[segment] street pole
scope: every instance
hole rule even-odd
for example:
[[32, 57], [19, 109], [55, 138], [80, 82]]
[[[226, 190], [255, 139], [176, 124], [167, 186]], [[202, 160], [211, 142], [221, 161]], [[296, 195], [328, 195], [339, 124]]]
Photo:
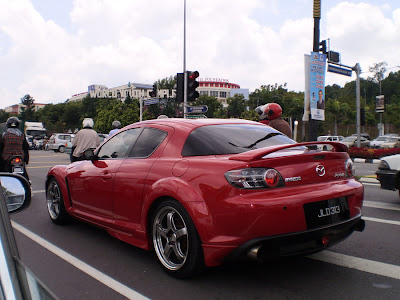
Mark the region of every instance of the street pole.
[[[321, 0], [314, 0], [313, 5], [314, 30], [313, 43], [313, 52], [319, 52], [320, 29], [321, 7]], [[318, 133], [318, 129], [319, 121], [317, 120], [312, 119], [311, 113], [309, 116], [309, 141], [316, 141], [317, 139]]]
[[184, 118], [186, 118], [187, 114], [187, 79], [186, 60], [186, 0], [184, 0], [184, 40], [183, 59], [183, 65], [184, 83], [184, 95], [183, 93], [184, 101]]
[[356, 108], [357, 112], [356, 116], [357, 136], [357, 146], [359, 149], [360, 145], [360, 140], [361, 136], [360, 131], [360, 78], [361, 68], [358, 62], [354, 67], [353, 69], [356, 73]]

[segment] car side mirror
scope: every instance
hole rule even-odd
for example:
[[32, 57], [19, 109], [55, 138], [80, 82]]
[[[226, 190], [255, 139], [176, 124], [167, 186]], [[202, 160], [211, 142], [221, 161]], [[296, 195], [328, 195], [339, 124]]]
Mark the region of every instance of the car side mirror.
[[29, 182], [22, 176], [17, 174], [7, 173], [0, 172], [0, 180], [1, 190], [9, 213], [15, 213], [23, 210], [30, 205], [31, 197], [31, 190]]
[[92, 161], [97, 159], [97, 156], [94, 154], [94, 150], [90, 148], [88, 149], [83, 152], [83, 156], [85, 160], [92, 160]]

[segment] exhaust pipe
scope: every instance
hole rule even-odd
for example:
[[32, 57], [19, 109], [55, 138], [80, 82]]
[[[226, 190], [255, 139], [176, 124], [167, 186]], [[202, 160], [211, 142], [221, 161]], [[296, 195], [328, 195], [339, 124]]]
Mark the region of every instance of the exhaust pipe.
[[260, 250], [261, 246], [257, 246], [251, 249], [247, 252], [247, 257], [248, 257], [253, 260], [258, 260], [258, 251]]
[[365, 220], [361, 219], [360, 220], [355, 226], [354, 229], [356, 231], [362, 232], [365, 228]]

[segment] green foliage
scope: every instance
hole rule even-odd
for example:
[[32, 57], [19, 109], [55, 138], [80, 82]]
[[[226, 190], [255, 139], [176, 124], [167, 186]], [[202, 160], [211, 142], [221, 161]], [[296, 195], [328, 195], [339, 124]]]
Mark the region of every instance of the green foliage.
[[201, 95], [196, 101], [191, 104], [192, 105], [196, 106], [201, 105], [205, 105], [208, 107], [208, 111], [204, 114], [209, 118], [215, 118], [215, 117], [224, 115], [222, 102], [218, 101], [216, 97], [204, 95]]
[[33, 105], [35, 100], [28, 94], [25, 95], [25, 96], [21, 98], [21, 104], [24, 106], [21, 106], [21, 111], [20, 118], [24, 121], [36, 121], [34, 118], [34, 109]]
[[10, 114], [5, 111], [6, 110], [0, 109], [0, 123], [6, 122], [7, 120], [10, 116]]

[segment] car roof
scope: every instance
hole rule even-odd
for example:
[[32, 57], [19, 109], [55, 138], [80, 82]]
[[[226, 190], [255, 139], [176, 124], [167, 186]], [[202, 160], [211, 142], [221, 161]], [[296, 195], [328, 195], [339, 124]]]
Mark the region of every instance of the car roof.
[[209, 125], [217, 125], [238, 124], [259, 125], [266, 126], [261, 123], [253, 121], [241, 119], [223, 119], [213, 118], [195, 119], [173, 118], [165, 118], [161, 119], [155, 119], [138, 122], [127, 126], [128, 127], [134, 127], [140, 125], [156, 124], [163, 125], [169, 125], [173, 127], [179, 127], [183, 129], [185, 128], [189, 130], [199, 127]]

